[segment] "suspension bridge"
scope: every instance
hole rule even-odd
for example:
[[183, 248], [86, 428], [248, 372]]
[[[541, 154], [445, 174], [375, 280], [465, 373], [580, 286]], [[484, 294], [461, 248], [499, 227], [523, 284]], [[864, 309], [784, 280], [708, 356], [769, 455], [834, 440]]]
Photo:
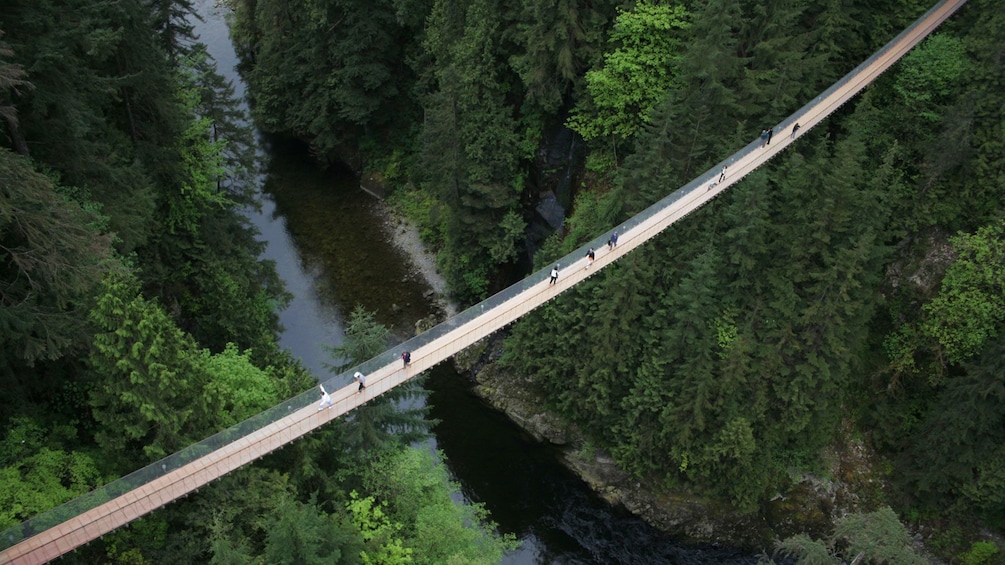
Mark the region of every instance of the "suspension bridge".
[[[332, 392], [332, 407], [319, 410], [316, 388], [304, 393], [183, 450], [65, 504], [0, 533], [0, 563], [34, 564], [49, 561], [167, 504], [349, 412], [368, 401], [441, 362], [509, 324], [627, 254], [723, 192], [790, 145], [802, 133], [807, 132], [867, 86], [965, 4], [966, 0], [942, 0], [903, 32], [819, 96], [772, 128], [776, 135], [766, 147], [758, 139], [618, 227], [618, 246], [608, 250], [609, 231], [557, 262], [562, 265], [556, 284], [549, 284], [551, 265], [505, 290], [347, 372], [361, 371], [367, 375], [367, 387], [359, 393], [353, 383], [337, 389], [345, 380], [344, 375], [322, 382]], [[597, 249], [596, 260], [587, 268], [586, 249]], [[399, 355], [410, 350], [412, 363], [404, 368]]]

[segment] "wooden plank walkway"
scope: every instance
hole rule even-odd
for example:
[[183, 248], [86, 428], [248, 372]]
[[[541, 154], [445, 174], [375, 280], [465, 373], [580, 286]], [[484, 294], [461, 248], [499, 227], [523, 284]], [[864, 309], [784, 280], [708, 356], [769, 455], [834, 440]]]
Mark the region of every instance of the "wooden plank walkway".
[[[120, 496], [0, 552], [0, 563], [34, 564], [49, 561], [169, 503], [345, 414], [371, 399], [441, 362], [514, 321], [638, 247], [734, 184], [792, 143], [791, 124], [799, 122], [801, 132], [808, 131], [859, 92], [962, 6], [967, 0], [945, 0], [923, 17], [910, 33], [903, 34], [888, 44], [872, 64], [855, 70], [843, 85], [781, 123], [772, 143], [764, 149], [747, 147], [734, 155], [725, 180], [712, 186], [707, 180], [659, 212], [620, 234], [617, 247], [611, 250], [600, 245], [593, 267], [587, 268], [585, 256], [562, 268], [557, 284], [551, 286], [545, 279], [412, 352], [412, 363], [405, 369], [396, 361], [368, 374], [366, 390], [358, 392], [354, 383], [332, 393], [334, 407], [320, 411], [312, 404]], [[698, 178], [717, 179], [720, 165]]]

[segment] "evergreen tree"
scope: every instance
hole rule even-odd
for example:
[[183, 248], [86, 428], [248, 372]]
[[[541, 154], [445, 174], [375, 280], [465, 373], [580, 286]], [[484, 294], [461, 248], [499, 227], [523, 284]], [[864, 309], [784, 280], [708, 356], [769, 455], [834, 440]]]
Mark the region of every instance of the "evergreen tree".
[[[363, 405], [352, 412], [344, 422], [341, 441], [358, 455], [371, 451], [406, 445], [428, 438], [428, 429], [436, 422], [425, 419], [429, 406], [415, 407], [415, 399], [425, 393], [418, 378], [413, 378]], [[387, 348], [390, 330], [374, 320], [374, 314], [357, 305], [346, 321], [345, 335], [341, 345], [327, 348], [335, 363], [326, 366], [338, 373], [380, 354]]]
[[93, 296], [99, 288], [102, 274], [110, 265], [110, 238], [101, 232], [101, 217], [70, 198], [73, 191], [55, 183], [51, 177], [33, 170], [32, 161], [0, 148], [0, 242], [0, 331], [1, 369], [8, 391], [20, 389], [15, 383], [27, 376], [25, 369], [37, 361], [58, 359], [69, 352], [80, 351], [90, 336], [86, 314]]
[[739, 35], [738, 54], [750, 57], [739, 94], [744, 108], [771, 123], [797, 109], [830, 84], [828, 83], [814, 84], [818, 66], [828, 64], [820, 57], [807, 56], [813, 41], [811, 28], [804, 27], [804, 19], [812, 3], [802, 0], [776, 0], [768, 2], [746, 3]]
[[95, 385], [90, 399], [98, 426], [95, 439], [107, 454], [119, 453], [119, 464], [134, 464], [137, 455], [152, 461], [178, 450], [214, 431], [213, 418], [209, 411], [212, 402], [203, 393], [211, 377], [199, 358], [199, 351], [191, 337], [180, 330], [160, 307], [141, 297], [136, 279], [127, 275], [108, 277], [105, 292], [91, 316], [100, 331], [95, 337], [90, 362]]
[[640, 126], [648, 121], [650, 111], [664, 96], [675, 80], [680, 57], [680, 50], [688, 28], [687, 15], [683, 6], [671, 6], [641, 2], [630, 11], [620, 10], [609, 40], [614, 49], [605, 54], [603, 67], [586, 73], [586, 89], [593, 112], [578, 106], [568, 124], [587, 140], [599, 137], [616, 136], [623, 139], [632, 139]]
[[0, 16], [13, 27], [8, 29], [8, 40], [26, 48], [14, 51], [18, 62], [31, 69], [31, 80], [36, 88], [15, 98], [20, 130], [34, 158], [58, 171], [63, 184], [77, 187], [102, 206], [102, 211], [109, 219], [109, 228], [117, 234], [117, 248], [126, 255], [144, 243], [154, 228], [154, 198], [156, 183], [168, 177], [176, 161], [162, 151], [176, 133], [177, 108], [170, 102], [170, 68], [162, 52], [158, 51], [143, 3], [91, 2], [53, 2], [45, 0], [38, 2], [11, 2], [0, 8]]
[[905, 527], [888, 506], [872, 512], [853, 513], [837, 521], [830, 539], [826, 543], [821, 540], [811, 540], [807, 535], [798, 535], [777, 543], [777, 551], [784, 556], [797, 558], [799, 563], [808, 565], [815, 564], [826, 565], [849, 562], [853, 563], [899, 565], [918, 565], [929, 562], [911, 549], [911, 539]]
[[23, 90], [31, 90], [34, 85], [25, 79], [25, 72], [22, 65], [6, 63], [2, 60], [10, 58], [15, 54], [8, 44], [2, 40], [4, 33], [0, 28], [0, 71], [0, 116], [4, 121], [8, 137], [15, 150], [23, 156], [28, 157], [30, 153], [19, 127], [16, 108], [11, 102], [11, 95], [18, 95]]
[[500, 47], [499, 29], [502, 19], [501, 5], [495, 0], [472, 0], [460, 7], [443, 1], [435, 2], [427, 32], [426, 47], [436, 61], [437, 69], [435, 90], [426, 99], [427, 114], [423, 127], [424, 181], [449, 208], [443, 264], [448, 281], [464, 302], [487, 294], [490, 266], [507, 263], [516, 257], [516, 242], [523, 234], [525, 224], [516, 209], [523, 182], [518, 166], [520, 154], [516, 124], [505, 96], [509, 86], [498, 68], [503, 58]]
[[612, 2], [583, 2], [576, 0], [523, 0], [514, 34], [521, 48], [511, 56], [510, 63], [521, 78], [527, 102], [544, 112], [551, 114], [560, 110], [588, 67], [598, 55], [597, 45], [601, 42], [601, 32], [606, 26], [608, 13], [612, 11]]
[[190, 0], [150, 0], [150, 9], [152, 13], [154, 29], [159, 33], [163, 50], [172, 60], [176, 60], [182, 55], [186, 54], [196, 40], [193, 33], [193, 20], [202, 20], [195, 11]]
[[308, 139], [323, 162], [338, 156], [351, 156], [357, 153], [352, 148], [371, 127], [388, 124], [409, 105], [404, 97], [408, 90], [410, 72], [403, 55], [418, 33], [401, 25], [417, 18], [409, 10], [421, 10], [421, 4], [400, 7], [403, 12], [399, 21], [399, 3], [388, 1], [323, 1], [306, 4], [291, 4], [282, 0], [235, 1], [238, 16], [234, 34], [246, 59], [254, 62], [246, 75], [254, 114], [259, 127], [268, 132], [286, 132]]
[[996, 337], [978, 358], [966, 364], [964, 373], [947, 378], [938, 393], [938, 399], [927, 413], [921, 426], [900, 459], [909, 483], [916, 485], [917, 491], [937, 507], [949, 507], [957, 511], [976, 511], [992, 524], [1005, 525], [1005, 500], [1002, 495], [1005, 473], [1005, 394], [1004, 338]]
[[307, 504], [284, 498], [275, 509], [265, 528], [266, 538], [264, 557], [267, 562], [286, 565], [303, 564], [354, 563], [359, 562], [352, 557], [361, 544], [360, 533], [346, 524], [340, 523], [336, 517], [325, 514], [312, 501]]

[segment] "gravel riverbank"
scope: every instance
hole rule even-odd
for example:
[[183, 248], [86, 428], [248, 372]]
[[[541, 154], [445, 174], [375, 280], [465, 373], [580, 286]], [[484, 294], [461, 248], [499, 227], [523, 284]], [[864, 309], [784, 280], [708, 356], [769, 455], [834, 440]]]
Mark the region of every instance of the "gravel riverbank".
[[447, 298], [447, 283], [436, 267], [436, 255], [426, 247], [422, 241], [418, 228], [396, 212], [382, 200], [376, 199], [376, 205], [380, 213], [387, 236], [391, 242], [409, 258], [412, 270], [426, 282], [436, 296], [432, 298], [448, 318], [458, 313], [457, 305]]

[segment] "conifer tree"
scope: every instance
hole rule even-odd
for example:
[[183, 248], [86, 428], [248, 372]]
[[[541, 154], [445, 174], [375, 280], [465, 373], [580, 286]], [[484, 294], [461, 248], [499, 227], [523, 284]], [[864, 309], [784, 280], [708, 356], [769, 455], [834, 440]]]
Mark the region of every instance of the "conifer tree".
[[462, 5], [440, 1], [434, 3], [425, 46], [437, 62], [436, 87], [423, 104], [428, 108], [423, 129], [424, 181], [450, 210], [447, 220], [444, 265], [448, 281], [464, 302], [484, 295], [488, 291], [489, 266], [507, 263], [516, 257], [516, 242], [523, 234], [525, 224], [516, 208], [522, 189], [522, 176], [517, 164], [520, 156], [516, 124], [506, 100], [507, 81], [498, 68], [503, 56], [499, 45], [500, 7], [495, 0], [473, 0]]
[[607, 14], [611, 12], [610, 2], [582, 2], [578, 0], [523, 0], [514, 34], [521, 47], [510, 59], [510, 63], [521, 78], [527, 101], [545, 113], [555, 113], [561, 109], [574, 88], [580, 82], [583, 71], [597, 55], [602, 31], [606, 26]]
[[184, 447], [213, 431], [213, 417], [209, 412], [210, 400], [203, 394], [211, 376], [199, 359], [199, 352], [191, 337], [180, 330], [159, 306], [144, 299], [139, 293], [138, 281], [129, 275], [108, 277], [105, 290], [91, 316], [98, 329], [90, 359], [91, 370], [95, 384], [90, 397], [94, 417], [98, 424], [96, 440], [106, 453], [119, 453], [119, 465], [135, 465], [137, 455], [151, 462]]
[[[414, 407], [414, 399], [425, 393], [419, 380], [413, 378], [358, 408], [342, 424], [342, 441], [358, 455], [370, 451], [411, 444], [427, 437], [429, 428], [435, 423], [425, 419], [429, 407]], [[387, 348], [390, 330], [376, 322], [373, 313], [358, 305], [346, 320], [346, 332], [342, 344], [328, 348], [334, 362], [325, 366], [336, 372], [341, 372], [375, 356]]]
[[191, 0], [150, 0], [150, 8], [153, 18], [153, 25], [159, 34], [163, 51], [174, 61], [185, 55], [196, 41], [193, 30], [193, 20], [202, 20], [193, 7]]
[[101, 218], [93, 211], [93, 202], [89, 210], [70, 198], [72, 191], [55, 183], [52, 178], [33, 170], [32, 161], [4, 149], [0, 149], [0, 244], [0, 352], [0, 373], [7, 378], [14, 377], [37, 361], [59, 359], [69, 352], [80, 351], [90, 335], [86, 312], [94, 295], [100, 287], [102, 273], [110, 264], [110, 237], [102, 232]]
[[30, 90], [35, 87], [25, 77], [25, 72], [22, 65], [9, 63], [5, 61], [13, 56], [14, 52], [6, 42], [2, 40], [4, 33], [0, 28], [0, 117], [4, 120], [8, 137], [15, 151], [26, 157], [30, 156], [28, 147], [18, 125], [17, 110], [11, 100], [12, 96], [17, 95], [23, 90]]
[[926, 494], [933, 505], [950, 507], [957, 511], [975, 511], [991, 524], [1005, 524], [1005, 479], [1005, 376], [1005, 338], [998, 336], [988, 345], [981, 356], [966, 364], [963, 373], [946, 378], [931, 409], [926, 412], [926, 418], [901, 457], [901, 465], [909, 484], [916, 485], [918, 492]]

